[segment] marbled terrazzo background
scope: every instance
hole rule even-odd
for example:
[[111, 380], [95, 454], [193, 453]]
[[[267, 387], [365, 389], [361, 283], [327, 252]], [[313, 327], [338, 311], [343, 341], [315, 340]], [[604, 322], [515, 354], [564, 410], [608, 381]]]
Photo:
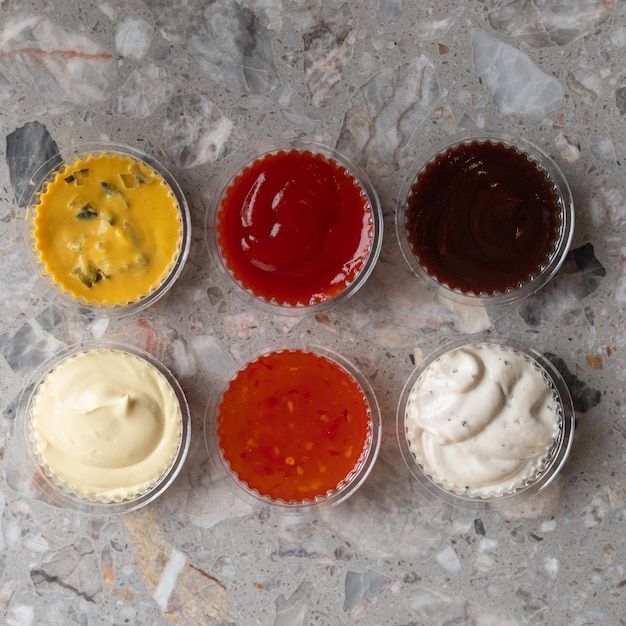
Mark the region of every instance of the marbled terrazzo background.
[[[0, 163], [0, 451], [3, 456], [0, 497], [0, 621], [8, 625], [78, 624], [409, 625], [417, 624], [548, 625], [626, 624], [626, 417], [623, 398], [626, 379], [626, 186], [626, 8], [620, 0], [440, 0], [365, 0], [361, 2], [265, 0], [48, 1], [0, 0], [0, 121], [6, 156]], [[451, 335], [488, 330], [512, 335], [549, 355], [568, 378], [579, 414], [573, 452], [557, 484], [524, 507], [497, 512], [458, 511], [431, 499], [410, 482], [395, 443], [395, 403], [414, 361]], [[457, 132], [484, 128], [517, 132], [542, 147], [562, 166], [574, 192], [577, 220], [572, 251], [556, 279], [545, 290], [517, 305], [487, 310], [442, 302], [412, 277], [400, 256], [393, 231], [394, 204], [406, 171], [423, 150]], [[365, 168], [379, 191], [387, 220], [381, 260], [368, 284], [340, 309], [312, 318], [272, 317], [246, 305], [215, 272], [204, 242], [204, 217], [223, 175], [240, 150], [272, 138], [302, 135], [337, 147]], [[194, 437], [188, 462], [171, 490], [155, 504], [121, 518], [89, 517], [43, 503], [14, 457], [13, 423], [19, 394], [37, 365], [63, 345], [101, 336], [121, 338], [151, 350], [176, 373], [193, 407]], [[21, 214], [20, 197], [35, 166], [56, 147], [66, 153], [77, 143], [109, 139], [135, 145], [162, 159], [178, 178], [191, 204], [194, 232], [190, 261], [170, 295], [140, 317], [107, 322], [56, 306], [36, 284], [16, 231]], [[374, 385], [385, 417], [382, 455], [365, 486], [350, 500], [315, 517], [284, 516], [240, 500], [207, 458], [203, 437], [205, 406], [224, 374], [257, 347], [296, 338], [336, 348], [359, 363]]]

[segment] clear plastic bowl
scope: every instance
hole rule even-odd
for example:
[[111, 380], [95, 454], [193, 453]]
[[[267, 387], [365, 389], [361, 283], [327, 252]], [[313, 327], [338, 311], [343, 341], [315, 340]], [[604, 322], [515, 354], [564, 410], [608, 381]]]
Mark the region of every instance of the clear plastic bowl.
[[[270, 312], [293, 314], [323, 310], [338, 305], [357, 292], [371, 274], [380, 253], [383, 234], [382, 209], [376, 192], [366, 174], [345, 156], [322, 144], [293, 140], [264, 145], [238, 156], [232, 169], [226, 173], [215, 204], [206, 216], [207, 245], [211, 256], [222, 274], [253, 302]], [[315, 185], [306, 180], [313, 166], [319, 176]], [[325, 194], [341, 193], [341, 200], [325, 201]], [[351, 214], [346, 207], [355, 207], [357, 202], [363, 206]], [[333, 253], [342, 247], [346, 248], [339, 259]], [[295, 158], [302, 162], [289, 173]], [[280, 159], [281, 169], [270, 170]]]
[[[25, 243], [33, 265], [38, 276], [42, 294], [60, 305], [91, 312], [97, 315], [118, 317], [142, 311], [165, 295], [180, 276], [188, 256], [191, 240], [191, 223], [188, 205], [183, 192], [170, 172], [154, 158], [135, 148], [111, 143], [97, 143], [77, 146], [68, 156], [55, 155], [40, 167], [24, 194], [21, 204], [26, 207], [23, 230]], [[162, 180], [165, 194], [171, 196], [178, 211], [180, 226], [177, 247], [170, 260], [163, 260], [161, 273], [149, 287], [138, 289], [137, 293], [115, 302], [106, 301], [83, 294], [81, 285], [73, 287], [76, 276], [64, 276], [63, 280], [57, 280], [49, 270], [38, 248], [37, 227], [38, 210], [44, 194], [51, 189], [53, 193], [60, 193], [53, 184], [62, 174], [71, 173], [67, 170], [84, 159], [100, 155], [133, 159], [138, 165], [136, 178], [127, 177], [121, 185], [106, 186], [105, 195], [116, 195], [123, 199], [126, 185], [134, 185], [133, 190], [140, 187], [152, 173]], [[90, 223], [98, 223], [107, 218], [107, 211], [96, 207], [90, 215], [97, 215]], [[128, 228], [128, 222], [123, 226], [118, 214], [114, 225], [112, 217], [108, 218], [111, 227], [121, 231], [117, 235], [125, 234], [119, 229]], [[83, 211], [84, 198], [77, 193], [77, 208], [70, 216], [74, 220], [76, 211]], [[149, 263], [147, 258], [138, 253], [136, 258]], [[100, 272], [93, 282], [100, 280], [105, 273]], [[80, 278], [83, 284], [94, 277]], [[151, 222], [146, 230], [154, 228]], [[68, 246], [80, 244], [68, 242]], [[90, 273], [95, 266], [90, 264]], [[101, 183], [104, 190], [106, 183]]]
[[[479, 305], [509, 303], [523, 298], [538, 290], [554, 277], [564, 260], [571, 242], [574, 228], [574, 205], [569, 185], [557, 164], [539, 148], [521, 138], [475, 134], [452, 139], [420, 158], [405, 180], [398, 197], [396, 213], [396, 234], [403, 255], [416, 276], [447, 298], [467, 304]], [[485, 277], [476, 275], [479, 271], [508, 272], [512, 261], [522, 255], [508, 242], [524, 241], [530, 246], [538, 238], [523, 236], [531, 226], [522, 222], [520, 216], [529, 213], [517, 211], [516, 203], [532, 201], [530, 196], [523, 197], [528, 186], [522, 184], [523, 192], [507, 186], [506, 178], [511, 171], [523, 171], [540, 185], [547, 181], [544, 197], [549, 193], [553, 196], [555, 212], [552, 236], [547, 237], [546, 247], [542, 252], [532, 251], [529, 258], [537, 261], [516, 273], [511, 271], [509, 284], [491, 284], [487, 289], [478, 286]], [[437, 216], [448, 214], [448, 218], [441, 219], [437, 236], [446, 238], [438, 242], [436, 253], [429, 234], [427, 245], [431, 252], [425, 252], [422, 242], [411, 241], [416, 237], [412, 232], [425, 232], [432, 227], [424, 216], [424, 209], [418, 209], [419, 219], [409, 229], [407, 217], [412, 200], [425, 193], [424, 188], [435, 191], [433, 177], [445, 168], [447, 175], [434, 195], [439, 203]], [[495, 172], [489, 186], [482, 183], [486, 169], [478, 159], [465, 171], [454, 170], [455, 181], [449, 180], [452, 173], [449, 163], [458, 162], [460, 153], [473, 145], [491, 145], [503, 150], [506, 156], [517, 161], [503, 172]], [[468, 253], [470, 249], [481, 249], [480, 269]], [[491, 203], [501, 212], [480, 212], [481, 204]], [[515, 225], [515, 233], [509, 233], [506, 246], [499, 234]], [[516, 216], [507, 224], [498, 221], [508, 210]], [[486, 220], [490, 222], [489, 231], [494, 230], [489, 236], [481, 236], [478, 229], [487, 233]], [[455, 238], [461, 233], [467, 238], [461, 244]], [[498, 195], [502, 189], [512, 190], [511, 195]], [[447, 225], [452, 223], [457, 230], [451, 235]], [[459, 192], [461, 181], [465, 187]], [[467, 218], [462, 212], [467, 207]], [[437, 259], [431, 258], [437, 254], [441, 256]]]
[[[87, 342], [63, 350], [43, 364], [34, 374], [29, 384], [25, 386], [19, 401], [16, 419], [17, 453], [15, 457], [32, 475], [31, 483], [41, 499], [53, 504], [92, 514], [110, 514], [125, 513], [139, 508], [155, 500], [167, 490], [181, 471], [189, 449], [191, 433], [190, 411], [184, 394], [178, 382], [168, 369], [152, 355], [133, 346], [109, 342]], [[45, 385], [55, 381], [55, 375], [73, 361], [95, 353], [114, 353], [130, 364], [137, 358], [139, 366], [144, 373], [154, 371], [154, 380], [161, 380], [162, 390], [169, 390], [171, 406], [176, 407], [178, 419], [172, 425], [172, 447], [175, 451], [166, 469], [155, 474], [133, 493], [130, 487], [125, 494], [120, 491], [126, 488], [111, 484], [107, 487], [102, 487], [103, 493], [97, 494], [81, 485], [81, 475], [76, 474], [76, 482], [67, 477], [66, 468], [61, 468], [54, 459], [51, 466], [48, 461], [52, 459], [37, 442], [43, 436], [38, 432], [36, 437], [34, 430], [35, 410], [42, 411], [42, 407], [37, 408], [38, 397]], [[71, 460], [78, 467], [89, 467], [88, 455], [74, 443], [76, 453]], [[95, 395], [110, 392], [86, 383], [88, 392]], [[60, 424], [64, 423], [71, 429], [71, 419], [66, 416]], [[134, 463], [139, 465], [145, 457], [136, 457]], [[104, 381], [104, 387], [116, 382], [109, 379]], [[102, 456], [106, 457], [107, 450], [104, 446], [101, 450]], [[148, 378], [144, 378], [142, 389], [146, 389]], [[102, 436], [106, 443], [108, 436], [106, 432]], [[42, 418], [41, 412], [37, 418], [39, 424]], [[106, 471], [117, 465], [107, 465]], [[130, 398], [130, 405], [137, 400]]]
[[[573, 442], [575, 417], [571, 396], [563, 378], [550, 360], [516, 340], [486, 336], [461, 337], [448, 342], [430, 354], [410, 374], [401, 393], [397, 411], [396, 430], [402, 456], [413, 477], [430, 493], [452, 504], [475, 509], [497, 508], [517, 504], [542, 491], [552, 483], [565, 464]], [[452, 470], [446, 478], [444, 469], [432, 466], [449, 459], [454, 451], [456, 460], [467, 453], [466, 468], [461, 475], [471, 475], [469, 466], [475, 460], [481, 464], [475, 471], [482, 471], [483, 462], [492, 463], [488, 471], [493, 472], [493, 467], [500, 467], [499, 454], [491, 459], [476, 455], [475, 449], [449, 448], [445, 447], [459, 445], [462, 436], [454, 422], [464, 416], [456, 417], [452, 408], [454, 397], [448, 394], [449, 404], [439, 417], [430, 407], [422, 410], [430, 412], [430, 420], [437, 419], [437, 438], [429, 436], [416, 444], [411, 441], [420, 437], [414, 422], [407, 426], [407, 413], [413, 390], [420, 381], [420, 392], [424, 385], [424, 378], [427, 373], [433, 373], [432, 366], [464, 347], [489, 350], [492, 356], [516, 355], [542, 376], [545, 383], [545, 392], [551, 394], [555, 407], [556, 433], [551, 443], [533, 457], [533, 468], [527, 468], [506, 486], [497, 481], [477, 486], [477, 474], [463, 486], [450, 479], [457, 475], [458, 469]], [[479, 438], [490, 428], [489, 432], [494, 434], [494, 425], [505, 426], [503, 413], [498, 413], [498, 418], [488, 417], [489, 405], [482, 395], [482, 402], [469, 392], [456, 398], [463, 406], [472, 408], [470, 420], [484, 420], [480, 434], [473, 434], [472, 445], [484, 445]], [[501, 389], [506, 390], [510, 380], [487, 373], [495, 385], [501, 382]], [[439, 387], [457, 384], [450, 379], [444, 380], [439, 377]], [[520, 438], [508, 435], [512, 444], [520, 445]], [[433, 434], [432, 420], [428, 425], [428, 433]], [[498, 446], [506, 445], [506, 436]], [[457, 428], [451, 436], [450, 427]], [[429, 382], [428, 390], [432, 390], [433, 383]], [[513, 402], [511, 394], [506, 400]], [[420, 428], [427, 424], [421, 420]], [[461, 376], [456, 369], [454, 375]]]
[[[222, 388], [208, 404], [205, 431], [207, 450], [221, 474], [226, 476], [241, 497], [252, 504], [265, 503], [284, 511], [298, 512], [337, 504], [347, 499], [363, 484], [372, 469], [378, 454], [381, 438], [381, 415], [375, 395], [367, 379], [353, 363], [339, 354], [320, 346], [291, 345], [287, 347], [267, 349], [246, 363]], [[335, 374], [327, 385], [338, 385], [345, 380], [366, 408], [366, 430], [362, 451], [357, 450], [345, 464], [350, 466], [336, 485], [314, 494], [311, 487], [303, 498], [285, 498], [275, 490], [267, 489], [253, 472], [248, 476], [245, 469], [231, 467], [231, 460], [236, 457], [240, 446], [244, 454], [251, 454], [248, 469], [258, 466], [259, 459], [265, 460], [257, 450], [273, 448], [271, 464], [282, 463], [282, 455], [289, 454], [283, 461], [293, 470], [287, 478], [281, 476], [280, 480], [298, 484], [293, 471], [305, 478], [312, 476], [315, 481], [317, 471], [323, 472], [324, 457], [319, 453], [313, 458], [313, 454], [328, 441], [322, 438], [318, 447], [317, 443], [300, 441], [297, 435], [291, 435], [289, 419], [273, 424], [271, 432], [278, 434], [269, 444], [265, 433], [255, 431], [256, 427], [262, 429], [263, 420], [255, 421], [261, 416], [267, 396], [260, 401], [246, 395], [247, 423], [244, 442], [241, 433], [229, 434], [220, 427], [220, 415], [224, 401], [235, 380], [251, 376], [263, 395], [266, 390], [270, 393], [280, 389], [280, 376], [275, 373], [286, 367], [284, 358], [290, 359], [294, 354], [305, 359], [308, 364], [330, 363], [330, 368]], [[299, 403], [303, 402], [306, 393], [311, 393], [312, 411], [321, 416], [325, 405], [323, 400], [309, 384], [310, 378], [303, 382], [307, 391], [296, 390], [278, 401], [291, 402], [294, 419], [304, 414], [304, 409], [298, 411]], [[263, 369], [267, 364], [266, 357], [275, 365], [271, 375], [272, 389], [268, 388], [262, 374], [256, 375], [253, 370], [261, 362]], [[332, 423], [337, 416], [329, 411], [329, 431], [333, 428]], [[235, 450], [225, 450], [222, 446], [227, 439]], [[310, 423], [314, 433], [321, 426]], [[281, 437], [289, 435], [289, 441], [285, 442]], [[281, 440], [284, 449], [279, 450], [278, 444]], [[279, 366], [274, 363], [274, 358], [279, 358]], [[305, 432], [306, 424], [297, 433]], [[337, 437], [346, 435], [344, 430]]]

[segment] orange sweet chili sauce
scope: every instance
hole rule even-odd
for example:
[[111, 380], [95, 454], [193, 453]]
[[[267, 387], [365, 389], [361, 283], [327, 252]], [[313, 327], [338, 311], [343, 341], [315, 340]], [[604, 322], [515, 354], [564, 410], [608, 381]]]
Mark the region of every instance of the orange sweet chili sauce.
[[218, 408], [217, 435], [222, 454], [232, 470], [241, 481], [264, 496], [287, 502], [299, 502], [325, 496], [340, 486], [359, 464], [371, 438], [371, 417], [368, 403], [358, 383], [346, 370], [330, 359], [311, 351], [295, 350], [275, 352], [262, 356], [239, 371], [226, 390]]

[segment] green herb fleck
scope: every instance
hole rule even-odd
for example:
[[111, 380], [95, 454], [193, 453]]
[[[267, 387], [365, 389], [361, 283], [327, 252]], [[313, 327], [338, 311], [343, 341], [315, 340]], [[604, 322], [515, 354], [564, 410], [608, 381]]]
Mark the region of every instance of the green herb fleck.
[[114, 225], [115, 221], [116, 221], [115, 214], [109, 211], [105, 210], [101, 210], [100, 212], [100, 216], [110, 225]]
[[101, 181], [101, 186], [107, 196], [117, 198], [123, 202], [126, 207], [128, 207], [128, 203], [126, 199], [123, 194], [117, 186], [113, 184], [106, 181]]
[[72, 173], [73, 181], [79, 186], [83, 186], [85, 178], [89, 177], [89, 168], [83, 168]]
[[82, 207], [76, 215], [76, 219], [85, 221], [95, 219], [98, 215], [96, 211], [89, 202]]
[[152, 177], [144, 173], [141, 169], [137, 164], [133, 164], [130, 168], [131, 173], [136, 177], [139, 182], [145, 184], [151, 182]]
[[72, 242], [69, 246], [72, 251], [80, 251], [82, 248], [82, 244], [84, 240], [85, 242], [86, 236], [82, 233], [76, 240]]
[[91, 288], [96, 283], [105, 278], [110, 278], [107, 274], [100, 269], [96, 267], [90, 262], [86, 262], [72, 270], [71, 274], [77, 277], [86, 287]]
[[135, 188], [138, 186], [139, 182], [135, 175], [131, 173], [124, 173], [119, 175], [123, 183], [126, 188]]
[[111, 196], [117, 196], [121, 195], [121, 193], [119, 189], [113, 184], [109, 183], [106, 181], [101, 181], [101, 185], [106, 195]]

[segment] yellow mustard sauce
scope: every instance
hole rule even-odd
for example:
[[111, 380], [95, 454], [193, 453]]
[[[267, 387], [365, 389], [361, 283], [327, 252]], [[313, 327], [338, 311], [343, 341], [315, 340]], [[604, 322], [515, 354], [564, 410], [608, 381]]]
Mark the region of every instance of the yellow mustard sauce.
[[45, 188], [35, 209], [33, 237], [42, 262], [54, 281], [75, 297], [97, 305], [114, 306], [137, 301], [157, 288], [167, 276], [176, 259], [180, 245], [182, 224], [179, 206], [171, 189], [160, 174], [139, 160], [126, 155], [105, 153], [86, 156], [64, 167]]

